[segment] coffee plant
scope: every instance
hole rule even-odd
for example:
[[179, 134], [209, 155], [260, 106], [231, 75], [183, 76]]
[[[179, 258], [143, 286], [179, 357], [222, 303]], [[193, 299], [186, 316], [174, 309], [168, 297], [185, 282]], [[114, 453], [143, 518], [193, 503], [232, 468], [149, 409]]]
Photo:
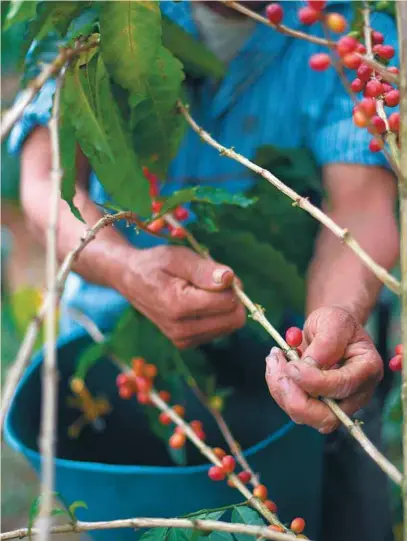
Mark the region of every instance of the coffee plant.
[[[402, 2], [354, 2], [354, 20], [348, 21], [340, 14], [327, 10], [325, 0], [310, 0], [298, 10], [298, 20], [310, 30], [303, 32], [284, 25], [284, 3], [271, 3], [262, 15], [237, 2], [223, 0], [224, 4], [274, 31], [317, 44], [322, 50], [309, 58], [309, 70], [336, 70], [354, 103], [353, 123], [371, 134], [370, 152], [384, 152], [399, 181], [401, 244], [401, 282], [370, 258], [349, 231], [340, 227], [318, 207], [323, 195], [317, 166], [306, 150], [285, 152], [271, 146], [260, 148], [253, 161], [222, 144], [200, 126], [188, 106], [192, 78], [206, 77], [218, 82], [225, 74], [225, 66], [198, 41], [160, 12], [160, 4], [154, 0], [132, 1], [13, 1], [9, 2], [2, 30], [22, 26], [21, 57], [25, 59], [20, 97], [2, 116], [2, 141], [51, 78], [57, 85], [49, 104], [52, 151], [52, 204], [47, 245], [47, 292], [36, 317], [28, 327], [15, 362], [4, 384], [1, 425], [16, 387], [27, 364], [43, 322], [45, 326], [45, 350], [42, 417], [42, 496], [35, 503], [28, 528], [1, 534], [1, 539], [20, 538], [38, 533], [46, 540], [51, 532], [77, 532], [114, 528], [151, 528], [143, 537], [152, 541], [181, 536], [188, 539], [213, 532], [231, 540], [244, 534], [278, 540], [307, 537], [305, 519], [295, 516], [287, 525], [278, 518], [278, 503], [269, 498], [267, 488], [252, 469], [221, 414], [232, 390], [219, 385], [205, 355], [199, 350], [180, 350], [152, 323], [134, 308], [127, 308], [114, 328], [106, 336], [82, 314], [75, 315], [96, 342], [80, 355], [70, 385], [69, 405], [79, 410], [79, 417], [68, 429], [69, 438], [78, 438], [85, 425], [99, 431], [112, 406], [103, 395], [93, 396], [85, 383], [89, 370], [95, 370], [103, 357], [117, 368], [117, 395], [125, 401], [136, 400], [148, 419], [150, 428], [165, 444], [174, 464], [188, 463], [187, 441], [191, 442], [212, 465], [208, 470], [210, 481], [227, 484], [241, 493], [245, 502], [220, 509], [204, 510], [183, 518], [137, 518], [95, 523], [77, 521], [75, 511], [84, 501], [53, 509], [57, 374], [55, 353], [57, 305], [68, 273], [83, 250], [106, 227], [129, 227], [178, 245], [188, 246], [204, 258], [213, 258], [232, 267], [240, 277], [230, 285], [251, 316], [249, 325], [258, 331], [258, 341], [271, 336], [283, 350], [289, 361], [301, 358], [302, 329], [289, 327], [284, 338], [279, 334], [286, 306], [302, 311], [305, 297], [305, 274], [313, 249], [312, 239], [319, 222], [340, 238], [391, 291], [402, 298], [402, 340], [388, 366], [394, 371], [403, 370], [403, 349], [407, 343], [407, 138], [407, 6]], [[165, 183], [171, 161], [177, 153], [187, 129], [194, 131], [226, 159], [234, 160], [261, 178], [249, 192], [232, 194], [222, 188], [197, 185], [168, 193]], [[76, 217], [84, 221], [75, 205], [76, 155], [79, 146], [109, 197], [98, 203], [105, 213], [101, 220], [85, 231], [76, 248], [69, 253], [58, 270], [56, 262], [56, 228], [60, 193]], [[403, 502], [407, 512], [407, 486], [400, 471], [373, 446], [358, 423], [353, 422], [333, 399], [321, 398], [367, 453], [398, 487], [403, 487]], [[211, 446], [206, 442], [205, 423], [190, 417], [183, 404], [185, 388], [191, 390], [216, 421], [229, 449]], [[391, 64], [396, 52], [381, 33], [370, 26], [370, 13], [376, 10], [387, 10], [397, 17], [400, 46], [400, 67]], [[393, 407], [407, 407], [407, 373], [404, 367], [402, 390]], [[50, 516], [65, 513], [67, 525], [51, 526]], [[277, 224], [273, 231], [264, 227], [267, 216]], [[293, 230], [302, 243], [293, 247]], [[324, 38], [312, 31], [322, 25]], [[227, 513], [230, 521], [219, 520]]]

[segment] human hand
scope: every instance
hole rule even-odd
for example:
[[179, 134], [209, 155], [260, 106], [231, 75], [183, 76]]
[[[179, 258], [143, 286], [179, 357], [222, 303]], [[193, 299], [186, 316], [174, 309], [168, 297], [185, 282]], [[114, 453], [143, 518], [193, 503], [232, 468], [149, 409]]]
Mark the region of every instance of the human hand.
[[345, 310], [335, 307], [317, 309], [310, 314], [304, 327], [301, 360], [288, 363], [281, 349], [273, 348], [267, 358], [266, 379], [271, 394], [276, 401], [296, 423], [311, 425], [325, 435], [339, 427], [339, 421], [326, 404], [315, 397], [321, 396], [338, 400], [340, 407], [350, 416], [368, 402], [383, 374], [383, 362], [369, 336], [360, 324]]
[[143, 250], [132, 250], [128, 257], [119, 281], [116, 287], [135, 307], [159, 327], [162, 332], [180, 349], [192, 347], [200, 344], [207, 343], [216, 338], [230, 333], [242, 327], [246, 320], [245, 309], [236, 296], [231, 286], [235, 276], [231, 268], [203, 258], [188, 248], [171, 246], [160, 246], [155, 248]]

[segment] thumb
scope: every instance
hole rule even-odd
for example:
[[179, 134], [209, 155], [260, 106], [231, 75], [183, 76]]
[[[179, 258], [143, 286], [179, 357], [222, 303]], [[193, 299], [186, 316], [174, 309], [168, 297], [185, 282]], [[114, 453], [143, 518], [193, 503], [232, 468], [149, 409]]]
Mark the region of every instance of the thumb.
[[357, 324], [353, 317], [344, 310], [337, 308], [322, 308], [311, 313], [307, 320], [304, 328], [305, 340], [309, 344], [302, 356], [302, 360], [316, 366], [328, 368], [332, 367], [343, 359], [346, 350], [355, 332]]
[[188, 253], [182, 254], [182, 258], [178, 262], [178, 268], [175, 273], [180, 277], [185, 279], [197, 288], [206, 290], [217, 291], [223, 290], [229, 288], [232, 284], [235, 277], [234, 272], [228, 267], [218, 263], [210, 259], [206, 259], [192, 251], [188, 249]]

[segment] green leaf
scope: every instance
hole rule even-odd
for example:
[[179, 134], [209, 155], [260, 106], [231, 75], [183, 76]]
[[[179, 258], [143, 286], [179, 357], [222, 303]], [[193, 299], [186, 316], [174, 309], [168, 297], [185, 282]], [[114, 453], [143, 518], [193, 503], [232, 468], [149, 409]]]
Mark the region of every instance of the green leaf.
[[164, 177], [169, 164], [178, 149], [186, 124], [184, 118], [176, 109], [176, 102], [180, 95], [182, 83], [184, 76], [180, 62], [165, 48], [161, 47], [156, 58], [151, 66], [151, 72], [146, 82], [146, 89], [142, 100], [139, 94], [132, 94], [130, 98], [131, 114], [131, 123], [133, 134], [133, 142], [143, 164], [153, 172]]
[[40, 40], [47, 36], [50, 32], [56, 31], [62, 37], [64, 37], [72, 21], [83, 11], [91, 5], [91, 1], [51, 1], [47, 0], [38, 3], [36, 16], [29, 25], [27, 40], [30, 43], [35, 40]]
[[163, 16], [162, 23], [162, 35], [163, 45], [168, 49], [183, 63], [185, 71], [194, 76], [209, 76], [219, 80], [226, 74], [226, 66], [210, 51], [199, 41], [166, 16]]
[[[265, 523], [256, 510], [246, 506], [239, 506], [233, 510], [231, 519], [232, 523], [242, 523], [248, 525], [265, 526]], [[239, 534], [235, 533], [234, 535], [237, 541], [252, 541], [254, 537], [246, 534]]]
[[[43, 498], [43, 494], [41, 494], [35, 498], [30, 507], [28, 518], [28, 536], [31, 541], [31, 531], [37, 518], [38, 518], [41, 508]], [[51, 508], [51, 516], [55, 516], [63, 514], [68, 514], [66, 510], [59, 508]], [[56, 492], [52, 493], [53, 498], [57, 498], [60, 494]]]
[[94, 364], [107, 354], [107, 347], [105, 343], [94, 343], [83, 351], [79, 357], [76, 366], [75, 376], [81, 379], [85, 379], [87, 373]]
[[168, 531], [169, 533], [169, 528], [153, 528], [144, 533], [140, 539], [140, 541], [167, 541]]
[[37, 2], [30, 0], [11, 0], [9, 8], [5, 20], [3, 30], [6, 30], [15, 24], [20, 23], [26, 22], [34, 18], [36, 14], [36, 8]]
[[161, 19], [160, 10], [157, 2], [147, 0], [140, 2], [129, 0], [104, 2], [102, 6], [100, 18], [101, 40], [101, 47], [104, 60], [109, 71], [117, 83], [134, 94], [145, 93], [147, 79], [161, 44]]
[[[178, 528], [178, 529], [172, 528], [174, 529], [170, 529], [167, 539], [167, 541], [196, 541], [199, 539], [207, 539], [209, 535], [209, 532], [203, 532], [198, 530]], [[191, 514], [187, 515], [187, 518], [194, 520], [212, 520], [216, 521], [220, 519], [225, 513], [225, 509], [218, 510], [202, 510], [198, 512]]]
[[68, 510], [72, 521], [76, 523], [76, 510], [79, 508], [89, 509], [85, 501], [77, 500], [70, 505], [69, 504]]
[[69, 205], [72, 213], [79, 219], [84, 222], [79, 211], [73, 202], [75, 194], [76, 182], [76, 148], [77, 146], [75, 134], [75, 130], [71, 122], [69, 110], [65, 103], [61, 103], [59, 125], [59, 134], [60, 152], [61, 164], [63, 175], [61, 190], [62, 197]]
[[198, 187], [188, 188], [174, 192], [165, 202], [159, 214], [164, 214], [174, 209], [179, 206], [190, 202], [197, 203], [208, 203], [214, 205], [231, 205], [238, 206], [242, 208], [247, 208], [256, 202], [256, 198], [249, 198], [242, 194], [234, 194], [224, 189], [205, 186], [196, 186]]

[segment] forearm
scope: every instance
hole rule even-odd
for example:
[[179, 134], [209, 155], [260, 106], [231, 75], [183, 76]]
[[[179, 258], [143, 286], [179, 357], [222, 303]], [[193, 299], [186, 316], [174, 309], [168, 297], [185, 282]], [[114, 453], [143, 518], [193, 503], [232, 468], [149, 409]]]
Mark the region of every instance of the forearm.
[[[320, 233], [317, 240], [315, 254], [309, 271], [308, 284], [307, 313], [311, 313], [315, 309], [325, 306], [340, 306], [350, 312], [361, 324], [365, 324], [376, 301], [382, 285], [376, 277], [361, 261], [353, 252], [329, 231], [324, 229]], [[398, 253], [398, 233], [395, 220], [390, 213], [378, 214], [378, 210], [374, 205], [370, 210], [366, 208], [357, 212], [334, 212], [330, 215], [336, 222], [349, 229], [361, 245], [376, 262], [387, 269], [391, 269], [395, 264]]]
[[[27, 221], [39, 242], [45, 245], [48, 225], [51, 194], [49, 175], [49, 147], [48, 132], [44, 129], [39, 129], [28, 139], [24, 147], [21, 165], [21, 198]], [[73, 270], [88, 280], [99, 284], [113, 287], [130, 247], [124, 238], [114, 229], [110, 226], [100, 231], [97, 237], [88, 246], [74, 263]], [[102, 213], [90, 199], [82, 178], [77, 187], [75, 202], [87, 223], [83, 223], [73, 215], [67, 203], [61, 199], [59, 204], [57, 238], [58, 258], [62, 261], [68, 253], [76, 247], [87, 228], [92, 226], [102, 217]]]

